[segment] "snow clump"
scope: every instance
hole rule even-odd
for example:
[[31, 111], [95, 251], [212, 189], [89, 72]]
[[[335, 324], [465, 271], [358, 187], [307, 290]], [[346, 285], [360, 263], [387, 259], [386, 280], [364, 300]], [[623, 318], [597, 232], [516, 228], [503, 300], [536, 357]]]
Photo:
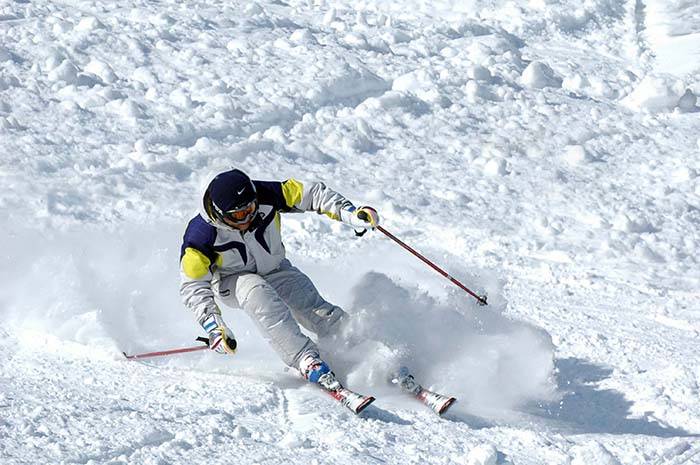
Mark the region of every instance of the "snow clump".
[[596, 442], [591, 443], [593, 444], [579, 445], [572, 447], [573, 459], [570, 465], [589, 465], [593, 464], [602, 465], [620, 465], [620, 463], [604, 446]]
[[685, 96], [683, 104], [686, 108], [691, 103], [694, 108], [695, 102], [690, 102], [690, 97], [684, 94], [684, 87], [680, 81], [672, 82], [669, 78], [650, 76], [646, 76], [639, 84], [629, 95], [622, 100], [622, 103], [629, 108], [636, 110], [645, 111], [651, 113], [657, 113], [672, 110], [681, 104], [681, 99]]
[[65, 59], [59, 66], [51, 70], [48, 74], [48, 78], [50, 81], [57, 82], [62, 81], [68, 84], [75, 83], [77, 79], [78, 73], [78, 68], [71, 62]]
[[580, 92], [591, 85], [587, 78], [578, 73], [574, 73], [574, 74], [567, 76], [563, 79], [562, 86], [563, 89], [573, 92]]
[[698, 109], [697, 104], [697, 96], [691, 89], [686, 89], [685, 93], [681, 97], [678, 102], [678, 107], [681, 111], [686, 112], [696, 111]]
[[392, 90], [409, 94], [412, 94], [419, 99], [429, 103], [442, 104], [442, 98], [437, 81], [437, 77], [425, 70], [420, 69], [400, 76], [393, 81], [392, 86]]
[[506, 161], [503, 159], [497, 158], [493, 158], [486, 162], [483, 168], [484, 174], [488, 176], [504, 176], [509, 174]]
[[106, 28], [97, 18], [93, 17], [87, 17], [82, 19], [81, 19], [77, 26], [74, 28], [78, 31], [82, 31], [87, 32]]
[[299, 45], [309, 44], [314, 45], [318, 43], [312, 33], [307, 29], [299, 29], [292, 33], [289, 39], [292, 43]]
[[537, 61], [533, 61], [526, 67], [521, 76], [521, 81], [524, 86], [535, 89], [541, 89], [547, 87], [551, 87], [558, 88], [562, 86], [562, 79], [558, 77], [552, 69], [552, 68], [545, 64]]
[[85, 72], [93, 74], [99, 77], [103, 82], [108, 83], [114, 83], [117, 79], [115, 74], [110, 65], [106, 63], [96, 59], [92, 59], [84, 69]]
[[467, 68], [467, 76], [471, 79], [478, 81], [483, 81], [487, 82], [492, 80], [492, 75], [489, 69], [483, 66], [479, 65], [475, 65]]
[[569, 165], [573, 166], [586, 163], [592, 161], [593, 158], [582, 145], [567, 145], [562, 156], [562, 157]]
[[498, 451], [493, 445], [487, 444], [481, 444], [470, 451], [467, 457], [466, 465], [497, 465]]

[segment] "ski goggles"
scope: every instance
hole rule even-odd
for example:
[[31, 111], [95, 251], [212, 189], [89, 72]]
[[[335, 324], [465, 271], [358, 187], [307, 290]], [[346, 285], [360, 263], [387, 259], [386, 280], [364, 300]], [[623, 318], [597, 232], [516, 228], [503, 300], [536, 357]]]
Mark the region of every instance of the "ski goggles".
[[250, 222], [253, 218], [256, 212], [258, 207], [257, 200], [255, 199], [246, 205], [240, 208], [227, 211], [223, 212], [220, 212], [222, 219], [230, 223], [235, 224], [244, 224]]

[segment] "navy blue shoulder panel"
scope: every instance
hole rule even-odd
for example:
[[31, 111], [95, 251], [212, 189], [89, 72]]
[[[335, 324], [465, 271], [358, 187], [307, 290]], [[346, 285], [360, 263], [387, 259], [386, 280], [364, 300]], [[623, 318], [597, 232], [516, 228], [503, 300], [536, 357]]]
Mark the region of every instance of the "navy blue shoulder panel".
[[180, 257], [181, 260], [185, 252], [186, 248], [191, 247], [201, 252], [206, 256], [214, 263], [216, 259], [216, 252], [213, 247], [217, 236], [217, 231], [215, 227], [208, 223], [200, 215], [196, 215], [189, 223], [184, 234]]
[[291, 211], [290, 209], [286, 204], [282, 188], [282, 183], [277, 181], [264, 181], [254, 180], [253, 183], [256, 187], [259, 203], [272, 206], [276, 209], [285, 212]]

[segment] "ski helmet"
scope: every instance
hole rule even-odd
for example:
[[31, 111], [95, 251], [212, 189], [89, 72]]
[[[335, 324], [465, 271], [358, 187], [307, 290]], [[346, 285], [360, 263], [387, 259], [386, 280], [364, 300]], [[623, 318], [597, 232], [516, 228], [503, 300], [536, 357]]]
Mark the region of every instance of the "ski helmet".
[[219, 174], [212, 180], [207, 189], [204, 199], [205, 210], [211, 218], [235, 224], [245, 224], [252, 220], [257, 210], [257, 194], [255, 186], [249, 177], [242, 170], [235, 169]]

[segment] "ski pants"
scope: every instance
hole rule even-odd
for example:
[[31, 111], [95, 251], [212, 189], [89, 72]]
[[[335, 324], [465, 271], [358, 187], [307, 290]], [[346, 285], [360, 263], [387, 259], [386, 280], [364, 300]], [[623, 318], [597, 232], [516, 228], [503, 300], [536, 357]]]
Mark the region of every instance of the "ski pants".
[[299, 325], [321, 337], [331, 333], [338, 323], [346, 314], [341, 308], [330, 303], [323, 299], [309, 278], [285, 259], [279, 268], [267, 274], [244, 273], [223, 277], [220, 282], [218, 292], [220, 298], [226, 306], [242, 308], [255, 323], [265, 338], [288, 366], [298, 368], [300, 359], [309, 354], [318, 355], [318, 349], [313, 341], [303, 334]]

